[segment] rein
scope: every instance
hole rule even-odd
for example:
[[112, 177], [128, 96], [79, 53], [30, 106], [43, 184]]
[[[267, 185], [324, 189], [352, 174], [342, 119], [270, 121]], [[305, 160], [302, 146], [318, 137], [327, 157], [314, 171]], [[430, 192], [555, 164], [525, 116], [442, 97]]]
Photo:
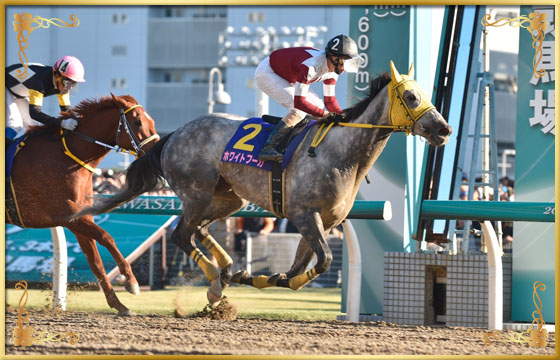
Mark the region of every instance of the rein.
[[[414, 123], [425, 114], [429, 111], [435, 108], [431, 103], [425, 100], [426, 96], [419, 87], [417, 89], [422, 95], [420, 105], [411, 110], [404, 101], [403, 94], [407, 87], [407, 83], [414, 81], [403, 76], [399, 82], [393, 82], [388, 86], [389, 104], [389, 117], [392, 125], [360, 124], [345, 122], [332, 122], [328, 124], [322, 123], [310, 146], [309, 153], [314, 154], [315, 149], [323, 140], [333, 125], [338, 125], [347, 127], [362, 128], [387, 128], [396, 131], [403, 131], [406, 135], [410, 135], [413, 130]], [[400, 107], [394, 107], [397, 100]]]
[[[159, 134], [155, 134], [147, 138], [142, 142], [131, 132], [129, 124], [125, 114], [137, 107], [141, 107], [143, 106], [138, 104], [132, 106], [125, 110], [120, 109], [120, 117], [116, 137], [116, 145], [110, 145], [100, 141], [90, 136], [75, 131], [71, 131], [72, 133], [77, 135], [87, 141], [109, 149], [119, 153], [134, 155], [137, 158], [143, 146], [157, 138], [159, 138]], [[64, 149], [64, 154], [89, 171], [93, 173], [97, 173], [96, 169], [90, 166], [72, 153], [69, 149], [66, 143], [64, 130], [61, 127], [61, 138]], [[128, 150], [118, 145], [119, 139], [121, 132], [121, 128], [124, 128], [129, 138], [134, 150]]]

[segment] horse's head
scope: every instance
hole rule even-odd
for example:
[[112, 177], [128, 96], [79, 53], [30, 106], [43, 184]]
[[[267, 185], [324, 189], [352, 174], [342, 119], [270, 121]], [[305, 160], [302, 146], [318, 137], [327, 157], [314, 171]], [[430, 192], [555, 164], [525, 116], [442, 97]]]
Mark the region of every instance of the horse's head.
[[447, 142], [452, 131], [451, 127], [436, 109], [427, 96], [414, 79], [414, 69], [412, 64], [407, 75], [401, 75], [396, 69], [392, 61], [391, 62], [392, 79], [389, 88], [389, 93], [391, 105], [390, 115], [393, 125], [403, 126], [414, 135], [419, 135], [427, 139], [430, 145], [441, 146]]
[[129, 95], [117, 96], [111, 93], [112, 99], [115, 105], [119, 108], [120, 116], [116, 137], [116, 145], [135, 152], [137, 156], [141, 156], [146, 151], [154, 145], [159, 140], [159, 136], [156, 131], [154, 121], [141, 105], [139, 105], [133, 97]]

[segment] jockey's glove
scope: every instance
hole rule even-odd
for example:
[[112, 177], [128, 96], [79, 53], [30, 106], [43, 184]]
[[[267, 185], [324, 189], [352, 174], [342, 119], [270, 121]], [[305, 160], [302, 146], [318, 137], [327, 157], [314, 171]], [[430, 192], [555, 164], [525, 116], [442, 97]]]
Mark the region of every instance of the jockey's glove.
[[328, 124], [333, 123], [336, 125], [340, 122], [344, 121], [345, 117], [345, 115], [343, 114], [339, 114], [334, 112], [330, 112], [321, 122], [322, 123]]
[[65, 119], [61, 121], [61, 127], [68, 130], [73, 130], [77, 127], [78, 123], [79, 122], [74, 119], [68, 118], [70, 119]]

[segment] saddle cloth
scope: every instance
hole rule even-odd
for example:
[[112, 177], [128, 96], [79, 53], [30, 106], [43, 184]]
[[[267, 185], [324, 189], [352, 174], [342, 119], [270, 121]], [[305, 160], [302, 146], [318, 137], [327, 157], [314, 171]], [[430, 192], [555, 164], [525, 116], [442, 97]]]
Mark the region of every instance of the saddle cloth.
[[13, 141], [13, 143], [6, 149], [5, 164], [5, 175], [8, 179], [11, 175], [11, 171], [15, 157], [20, 148], [21, 148], [25, 145], [24, 140], [26, 140], [28, 136], [21, 136]]
[[[258, 155], [268, 138], [275, 125], [269, 123], [260, 118], [251, 118], [242, 122], [235, 133], [226, 146], [223, 153], [221, 161], [242, 164], [259, 168], [271, 172], [273, 163], [272, 161], [263, 162], [258, 160]], [[284, 154], [282, 166], [283, 171], [288, 165], [299, 145], [311, 127], [316, 121], [312, 120], [307, 123], [304, 129], [291, 138]], [[294, 133], [298, 130], [294, 128]]]
[[7, 222], [21, 227], [25, 227], [18, 206], [11, 178], [11, 172], [15, 157], [21, 148], [25, 145], [25, 141], [28, 136], [26, 135], [19, 138], [15, 139], [13, 143], [6, 149], [5, 168], [5, 214]]

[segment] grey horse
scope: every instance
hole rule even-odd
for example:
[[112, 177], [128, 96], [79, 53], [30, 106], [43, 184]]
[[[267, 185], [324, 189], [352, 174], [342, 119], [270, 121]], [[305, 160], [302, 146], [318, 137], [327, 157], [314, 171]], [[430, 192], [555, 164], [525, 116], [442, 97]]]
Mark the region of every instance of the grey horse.
[[[269, 178], [269, 173], [259, 168], [221, 161], [224, 148], [244, 118], [233, 115], [218, 113], [201, 116], [160, 140], [151, 151], [131, 164], [127, 172], [125, 187], [112, 197], [101, 200], [91, 207], [81, 211], [77, 216], [107, 212], [145, 192], [161, 186], [164, 178], [182, 202], [183, 210], [179, 224], [172, 234], [172, 241], [200, 265], [211, 285], [207, 293], [209, 302], [214, 305], [219, 302], [224, 287], [230, 283], [241, 283], [261, 288], [272, 286], [288, 287], [296, 291], [328, 269], [332, 260], [332, 254], [327, 243], [327, 233], [345, 219], [353, 205], [360, 183], [381, 153], [393, 131], [403, 131], [426, 138], [431, 145], [442, 146], [448, 141], [452, 129], [413, 79], [413, 66], [407, 75], [400, 75], [391, 61], [391, 77], [386, 73], [378, 76], [371, 83], [369, 96], [345, 111], [345, 126], [332, 126], [316, 150], [316, 157], [310, 157], [306, 151], [321, 126], [314, 124], [284, 172], [284, 216], [295, 225], [302, 235], [293, 265], [286, 273], [281, 274], [252, 276], [243, 270], [231, 275], [232, 259], [208, 233], [208, 226], [216, 220], [234, 214], [250, 201], [264, 209], [272, 211]], [[214, 266], [195, 245], [195, 237], [215, 256], [220, 269]], [[305, 271], [315, 253], [317, 261], [311, 270]]]

